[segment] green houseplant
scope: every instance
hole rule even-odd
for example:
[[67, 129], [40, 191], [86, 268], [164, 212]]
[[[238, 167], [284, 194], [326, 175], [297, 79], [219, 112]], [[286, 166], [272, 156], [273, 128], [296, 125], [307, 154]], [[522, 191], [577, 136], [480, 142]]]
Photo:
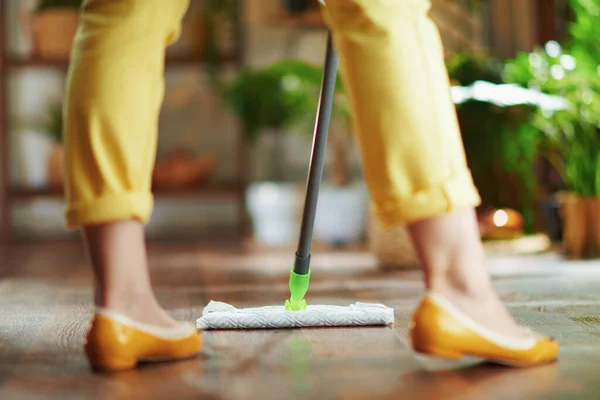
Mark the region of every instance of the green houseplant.
[[37, 130], [49, 138], [52, 144], [46, 165], [47, 179], [47, 185], [52, 188], [62, 189], [64, 182], [63, 159], [64, 161], [64, 147], [63, 143], [64, 127], [62, 104], [60, 101], [53, 101], [48, 104], [46, 113], [44, 118], [34, 124]]
[[262, 179], [251, 183], [247, 190], [246, 197], [247, 207], [253, 224], [255, 240], [270, 246], [290, 245], [296, 238], [301, 206], [301, 189], [296, 183], [282, 182], [283, 157], [282, 136], [303, 119], [307, 113], [311, 103], [302, 81], [293, 76], [288, 76], [285, 71], [277, 66], [269, 66], [261, 69], [244, 69], [229, 81], [218, 81], [217, 89], [221, 91], [225, 103], [240, 123], [244, 141], [252, 148], [256, 148], [265, 143], [270, 147], [266, 159], [252, 158], [267, 164], [266, 176]]
[[[274, 211], [281, 208], [280, 221], [284, 219], [288, 221], [285, 234], [275, 230], [272, 237], [267, 238], [268, 234], [263, 234], [263, 241], [278, 245], [279, 241], [287, 243], [296, 239], [298, 221], [303, 199], [302, 195], [304, 186], [296, 183], [282, 182], [282, 172], [285, 168], [283, 156], [282, 139], [284, 134], [291, 132], [301, 132], [307, 138], [311, 137], [318, 103], [322, 72], [322, 68], [302, 61], [292, 60], [284, 60], [260, 69], [247, 69], [238, 74], [223, 87], [224, 101], [240, 121], [245, 141], [252, 146], [258, 145], [260, 141], [271, 142], [270, 154], [266, 159], [268, 166], [265, 180], [252, 183], [248, 193], [248, 204], [259, 235], [262, 226], [266, 224], [268, 218], [272, 220]], [[338, 79], [332, 119], [339, 122], [346, 127], [350, 119], [349, 110], [343, 94], [342, 82]], [[332, 185], [323, 185], [320, 198], [321, 212], [327, 212], [328, 190], [332, 192], [331, 196], [340, 196], [339, 190], [357, 190], [346, 184], [350, 178], [345, 178]], [[345, 165], [339, 169], [347, 172], [347, 157], [343, 154], [336, 154], [336, 141], [329, 140], [329, 153], [335, 161]], [[315, 226], [315, 237], [319, 236], [320, 228]], [[351, 137], [347, 134], [342, 140], [350, 141]], [[277, 203], [268, 200], [277, 198]], [[309, 141], [305, 150], [309, 151]], [[335, 135], [331, 135], [331, 139], [335, 139]]]
[[[338, 77], [336, 81], [335, 94], [332, 110], [332, 119], [329, 132], [327, 148], [327, 169], [319, 191], [319, 204], [314, 229], [314, 237], [318, 240], [332, 244], [346, 244], [362, 240], [367, 228], [368, 208], [368, 192], [362, 179], [356, 179], [352, 174], [350, 160], [350, 152], [353, 143], [352, 128], [352, 118], [349, 103], [346, 96], [342, 79]], [[300, 131], [308, 139], [312, 139], [316, 113], [320, 93], [323, 68], [303, 62], [295, 61], [283, 61], [273, 66], [301, 84], [296, 84], [304, 91], [307, 106], [299, 124]]]
[[569, 28], [572, 37], [564, 45], [549, 41], [545, 46], [530, 53], [521, 53], [506, 66], [506, 79], [526, 87], [535, 87], [546, 93], [560, 96], [568, 102], [568, 108], [551, 113], [539, 111], [532, 117], [532, 125], [545, 137], [544, 153], [561, 175], [565, 184], [565, 191], [559, 195], [563, 220], [563, 238], [566, 252], [574, 258], [600, 257], [600, 156], [600, 77], [597, 69], [600, 64], [600, 56], [597, 36], [600, 32], [596, 19], [600, 4], [598, 0], [572, 0], [570, 4], [575, 12], [576, 18]]
[[283, 161], [281, 136], [290, 130], [304, 123], [308, 115], [314, 112], [315, 101], [311, 96], [310, 83], [301, 78], [282, 63], [277, 63], [265, 68], [257, 69], [244, 69], [239, 73], [224, 87], [223, 92], [225, 103], [236, 116], [240, 122], [245, 142], [252, 146], [256, 146], [260, 139], [266, 138], [271, 141], [270, 161], [266, 179], [276, 181], [281, 179], [282, 165]]

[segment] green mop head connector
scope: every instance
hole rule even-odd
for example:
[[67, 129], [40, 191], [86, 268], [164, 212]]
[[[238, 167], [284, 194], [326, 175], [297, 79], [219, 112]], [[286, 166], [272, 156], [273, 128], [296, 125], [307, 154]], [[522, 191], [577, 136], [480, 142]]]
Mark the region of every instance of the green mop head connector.
[[310, 270], [305, 274], [298, 274], [292, 270], [290, 275], [289, 284], [290, 292], [291, 294], [290, 299], [286, 300], [285, 305], [285, 309], [288, 311], [296, 311], [305, 310], [307, 306], [306, 301], [304, 297], [307, 292], [309, 284], [310, 278]]

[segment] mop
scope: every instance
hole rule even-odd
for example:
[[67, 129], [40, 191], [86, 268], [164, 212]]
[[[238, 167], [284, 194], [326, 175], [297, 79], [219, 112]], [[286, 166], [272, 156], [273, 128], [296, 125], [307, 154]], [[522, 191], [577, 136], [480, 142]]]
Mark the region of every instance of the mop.
[[315, 327], [388, 325], [394, 323], [394, 310], [384, 305], [357, 302], [348, 306], [326, 305], [307, 305], [305, 298], [308, 288], [311, 274], [310, 265], [311, 257], [310, 253], [313, 229], [317, 205], [319, 186], [321, 181], [338, 65], [338, 56], [332, 45], [331, 32], [328, 31], [326, 55], [312, 148], [299, 242], [289, 280], [290, 298], [286, 300], [285, 305], [238, 309], [227, 303], [212, 301], [205, 307], [201, 318], [197, 319], [196, 325], [198, 329], [262, 329]]

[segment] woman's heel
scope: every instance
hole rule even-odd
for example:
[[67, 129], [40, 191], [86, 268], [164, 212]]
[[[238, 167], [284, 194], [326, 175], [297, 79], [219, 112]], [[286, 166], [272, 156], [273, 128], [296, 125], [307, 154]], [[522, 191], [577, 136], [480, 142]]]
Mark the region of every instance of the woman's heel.
[[98, 343], [86, 343], [84, 346], [84, 350], [88, 360], [93, 370], [99, 372], [112, 372], [133, 369], [137, 364], [138, 359], [124, 354], [120, 354], [114, 351], [114, 348], [103, 349]]
[[111, 320], [96, 315], [91, 322], [91, 325], [87, 333], [84, 345], [84, 351], [93, 370], [98, 371], [120, 371], [130, 369], [136, 366], [138, 361], [132, 348], [133, 344], [125, 338], [127, 335], [120, 334]]

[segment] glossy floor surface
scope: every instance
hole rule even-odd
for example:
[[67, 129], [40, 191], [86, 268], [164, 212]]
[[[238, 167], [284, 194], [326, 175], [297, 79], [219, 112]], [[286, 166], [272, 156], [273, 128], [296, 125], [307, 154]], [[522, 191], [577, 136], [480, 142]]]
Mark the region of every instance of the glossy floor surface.
[[[559, 363], [531, 369], [521, 370], [482, 365], [456, 367], [429, 363], [415, 357], [407, 345], [406, 335], [409, 318], [423, 292], [419, 271], [379, 271], [371, 256], [365, 253], [318, 253], [313, 256], [313, 278], [307, 299], [311, 304], [346, 304], [357, 301], [380, 302], [395, 308], [396, 322], [393, 327], [211, 332], [205, 333], [205, 346], [200, 358], [178, 363], [146, 365], [136, 370], [112, 375], [92, 374], [81, 350], [91, 312], [91, 273], [78, 243], [22, 245], [0, 249], [0, 399], [325, 399], [600, 399], [600, 261], [566, 262], [556, 255], [495, 258], [490, 260], [489, 266], [500, 294], [520, 322], [552, 335], [563, 345]], [[225, 247], [162, 243], [150, 245], [152, 278], [161, 302], [176, 318], [195, 321], [209, 300], [225, 301], [240, 307], [283, 303], [288, 294], [287, 281], [292, 258], [289, 254], [241, 253]]]

